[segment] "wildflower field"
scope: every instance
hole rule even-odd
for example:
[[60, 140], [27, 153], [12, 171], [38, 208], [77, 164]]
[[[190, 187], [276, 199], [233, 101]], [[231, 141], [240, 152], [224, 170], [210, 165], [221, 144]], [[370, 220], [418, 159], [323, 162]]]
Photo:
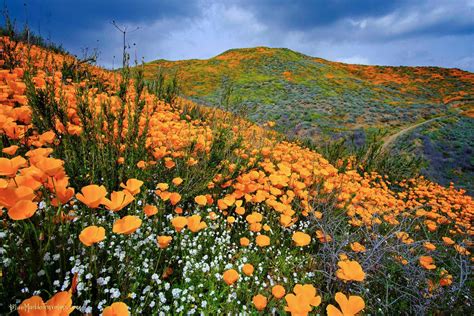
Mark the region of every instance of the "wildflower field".
[[0, 130], [1, 140], [0, 177], [0, 315], [142, 315], [235, 314], [264, 315], [449, 314], [468, 315], [473, 309], [472, 248], [474, 200], [462, 190], [438, 185], [420, 176], [404, 179], [370, 171], [350, 157], [332, 164], [320, 154], [268, 128], [269, 124], [259, 126], [227, 112], [200, 106], [178, 97], [160, 85], [145, 80], [142, 67], [112, 72], [79, 61], [72, 56], [16, 42], [4, 36], [0, 41], [2, 48], [0, 78]]

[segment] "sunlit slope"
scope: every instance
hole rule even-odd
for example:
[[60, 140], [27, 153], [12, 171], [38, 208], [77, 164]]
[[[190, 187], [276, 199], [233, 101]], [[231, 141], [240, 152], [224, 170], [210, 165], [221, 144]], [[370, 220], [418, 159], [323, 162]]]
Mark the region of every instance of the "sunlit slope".
[[222, 91], [222, 77], [228, 77], [235, 83], [231, 104], [236, 107], [243, 104], [250, 108], [249, 117], [257, 122], [276, 121], [276, 128], [292, 135], [315, 137], [326, 136], [361, 128], [377, 127], [391, 130], [436, 116], [446, 114], [449, 109], [460, 104], [472, 103], [474, 92], [474, 74], [457, 69], [449, 69], [434, 67], [394, 67], [354, 65], [332, 62], [323, 59], [311, 57], [288, 49], [259, 47], [244, 49], [233, 49], [206, 60], [192, 60], [174, 61], [158, 60], [145, 64], [146, 78], [153, 78], [160, 68], [168, 72], [178, 71], [183, 94], [196, 100], [211, 105], [219, 105]]

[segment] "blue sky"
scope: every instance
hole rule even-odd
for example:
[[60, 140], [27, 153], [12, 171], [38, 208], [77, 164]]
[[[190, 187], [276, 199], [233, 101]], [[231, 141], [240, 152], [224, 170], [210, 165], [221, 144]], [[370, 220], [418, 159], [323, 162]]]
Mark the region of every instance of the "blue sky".
[[122, 35], [111, 24], [112, 20], [131, 29], [139, 27], [138, 31], [128, 34], [127, 39], [133, 59], [149, 61], [161, 58], [173, 60], [195, 58], [209, 58], [231, 48], [262, 46], [285, 47], [310, 55], [336, 61], [367, 64], [396, 65], [429, 65], [445, 67], [456, 67], [474, 72], [474, 0], [260, 0], [224, 0], [220, 1], [200, 0], [112, 0], [5, 0], [11, 15], [21, 28], [27, 20], [29, 25], [35, 32], [60, 44], [69, 51], [81, 57], [85, 48], [99, 50], [99, 64], [110, 68], [119, 64], [121, 60]]

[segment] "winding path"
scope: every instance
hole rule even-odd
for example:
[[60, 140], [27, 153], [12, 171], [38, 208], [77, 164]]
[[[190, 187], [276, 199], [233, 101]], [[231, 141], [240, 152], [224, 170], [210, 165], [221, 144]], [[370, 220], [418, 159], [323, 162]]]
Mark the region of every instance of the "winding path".
[[436, 117], [433, 118], [413, 125], [411, 125], [393, 134], [389, 135], [385, 137], [384, 142], [381, 148], [381, 151], [385, 151], [389, 148], [392, 143], [394, 143], [397, 138], [418, 127], [434, 121], [440, 119], [452, 116], [452, 114], [448, 115], [444, 115]]

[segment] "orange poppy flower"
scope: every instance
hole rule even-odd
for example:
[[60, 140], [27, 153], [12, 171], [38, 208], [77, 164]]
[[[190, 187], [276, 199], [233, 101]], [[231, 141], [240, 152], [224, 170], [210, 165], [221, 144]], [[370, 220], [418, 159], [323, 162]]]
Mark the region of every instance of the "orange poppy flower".
[[199, 215], [194, 215], [187, 218], [187, 225], [190, 231], [195, 232], [197, 232], [207, 227], [207, 225], [205, 222], [201, 221], [201, 216]]
[[248, 229], [253, 232], [260, 232], [262, 228], [262, 224], [260, 223], [254, 223], [250, 224]]
[[270, 238], [268, 236], [264, 235], [258, 235], [256, 238], [256, 244], [260, 247], [265, 247], [270, 245]]
[[350, 296], [348, 297], [339, 291], [335, 296], [335, 300], [339, 305], [340, 309], [331, 304], [328, 305], [326, 309], [328, 316], [354, 316], [365, 308], [365, 303], [363, 299], [359, 296]]
[[340, 253], [339, 256], [339, 260], [343, 261], [348, 260], [348, 256], [344, 253]]
[[47, 177], [48, 177], [45, 173], [35, 166], [34, 165], [30, 165], [29, 167], [24, 168], [20, 170], [20, 174], [25, 177], [29, 178], [33, 178], [33, 179], [42, 183], [48, 180]]
[[396, 234], [397, 238], [403, 242], [403, 243], [407, 244], [411, 244], [415, 241], [411, 238], [410, 238], [408, 233], [404, 232], [397, 232]]
[[205, 206], [207, 203], [207, 198], [203, 195], [198, 195], [200, 196], [196, 196], [194, 200], [195, 200], [195, 201], [198, 205]]
[[127, 215], [122, 218], [115, 221], [113, 225], [113, 232], [115, 233], [129, 235], [127, 234], [131, 234], [134, 232], [141, 226], [142, 222], [142, 220], [137, 216]]
[[46, 157], [50, 155], [53, 151], [53, 149], [51, 148], [36, 148], [38, 149], [31, 150], [26, 153], [25, 156], [29, 157], [30, 162], [35, 163], [44, 157]]
[[14, 155], [18, 149], [20, 147], [16, 145], [11, 145], [13, 146], [6, 147], [2, 149], [2, 152], [9, 155]]
[[[5, 185], [0, 184], [0, 188], [5, 188], [8, 186], [12, 186], [15, 184], [19, 186], [23, 186], [31, 188], [33, 191], [37, 191], [43, 184], [42, 182], [38, 181], [35, 177], [31, 175], [26, 172], [25, 175], [21, 174], [14, 177], [14, 181], [12, 182], [7, 181], [3, 178], [2, 180], [6, 181]], [[45, 187], [49, 189], [54, 192], [54, 186], [50, 185], [49, 183], [45, 183]], [[22, 169], [21, 171], [25, 170], [26, 169]], [[55, 181], [56, 183], [59, 181]]]
[[306, 315], [315, 307], [320, 305], [321, 301], [321, 296], [316, 295], [316, 289], [312, 285], [308, 284], [305, 285], [297, 284], [292, 291], [296, 294], [286, 294], [285, 298], [287, 305], [284, 309], [292, 314], [290, 315]]
[[318, 239], [321, 243], [331, 242], [332, 241], [332, 237], [328, 234], [326, 234], [322, 231], [321, 230], [317, 230], [316, 233], [316, 235]]
[[58, 159], [46, 157], [40, 160], [36, 163], [36, 167], [37, 167], [46, 174], [51, 177], [56, 175], [64, 170], [63, 165], [64, 165], [64, 161], [60, 159]]
[[172, 219], [171, 222], [173, 226], [177, 232], [181, 232], [184, 227], [188, 224], [188, 219], [185, 217], [181, 216], [177, 216]]
[[246, 275], [249, 276], [253, 274], [254, 270], [254, 266], [252, 264], [246, 263], [248, 264], [244, 264], [242, 268], [242, 272]]
[[100, 186], [93, 184], [94, 185], [89, 185], [84, 187], [81, 189], [81, 193], [76, 194], [76, 198], [91, 208], [96, 208], [101, 204], [103, 203], [104, 199], [107, 194], [107, 190], [104, 186]]
[[8, 209], [8, 214], [11, 219], [16, 220], [23, 220], [32, 217], [35, 213], [37, 209], [37, 203], [33, 202], [29, 200], [18, 200], [20, 201], [16, 202], [14, 206]]
[[165, 191], [169, 189], [169, 185], [166, 183], [161, 183], [157, 184], [156, 188], [162, 191]]
[[240, 206], [236, 208], [235, 211], [238, 215], [244, 215], [245, 213], [245, 208]]
[[222, 200], [222, 201], [225, 205], [229, 207], [233, 205], [234, 204], [236, 200], [234, 196], [232, 195], [226, 195]]
[[97, 226], [89, 226], [84, 229], [81, 232], [79, 236], [79, 240], [86, 246], [90, 246], [95, 243], [97, 243], [105, 239], [105, 230], [103, 227]]
[[454, 245], [455, 250], [460, 254], [463, 255], [470, 255], [470, 251], [469, 251], [464, 247], [460, 245]]
[[181, 199], [181, 195], [179, 193], [175, 192], [171, 193], [169, 197], [170, 201], [173, 206], [177, 204]]
[[447, 246], [455, 244], [455, 241], [453, 240], [449, 237], [445, 237], [447, 236], [443, 237], [442, 238], [442, 239], [445, 245], [447, 245]]
[[168, 247], [171, 242], [173, 238], [170, 236], [158, 236], [157, 239], [158, 244], [161, 249], [164, 249]]
[[67, 203], [74, 195], [74, 188], [69, 188], [65, 186], [56, 186], [55, 188], [56, 198], [52, 200], [52, 205], [54, 206], [58, 206], [60, 201], [62, 205], [63, 204]]
[[104, 309], [102, 315], [105, 316], [129, 316], [130, 314], [128, 308], [128, 307], [125, 303], [121, 302], [116, 302], [110, 305], [105, 308]]
[[119, 187], [123, 188], [129, 192], [133, 195], [139, 194], [141, 186], [143, 185], [143, 181], [135, 179], [128, 179], [126, 183], [126, 184], [121, 183]]
[[231, 285], [237, 281], [239, 279], [239, 275], [237, 271], [233, 269], [229, 269], [224, 272], [223, 275], [224, 282], [229, 285]]
[[430, 256], [420, 256], [419, 261], [420, 265], [424, 268], [428, 270], [432, 270], [436, 268], [436, 266], [434, 263], [434, 259]]
[[189, 166], [193, 166], [197, 164], [198, 162], [197, 160], [192, 157], [190, 157], [187, 161], [187, 165]]
[[336, 276], [340, 279], [346, 281], [363, 281], [365, 278], [365, 274], [360, 265], [357, 261], [351, 260], [344, 260], [338, 262], [339, 269], [336, 272]]
[[111, 193], [110, 200], [106, 198], [103, 199], [102, 204], [105, 205], [108, 210], [113, 211], [119, 211], [121, 210], [131, 203], [134, 199], [133, 195], [128, 191], [124, 190], [122, 191], [115, 191]]
[[73, 135], [80, 135], [83, 131], [82, 127], [81, 127], [77, 125], [72, 124], [68, 124], [67, 129], [68, 134]]
[[285, 297], [286, 292], [283, 286], [279, 285], [276, 285], [272, 287], [272, 295], [277, 299], [281, 299], [284, 295]]
[[165, 158], [165, 166], [167, 169], [171, 169], [175, 167], [176, 165], [174, 161], [172, 160], [170, 159], [172, 158]]
[[252, 213], [246, 216], [246, 219], [249, 224], [252, 224], [260, 222], [264, 219], [263, 218], [262, 214], [261, 214], [257, 212], [252, 212]]
[[163, 191], [157, 190], [154, 192], [161, 197], [160, 198], [164, 201], [170, 200], [169, 199], [171, 195], [171, 193], [167, 191]]
[[45, 303], [44, 304], [43, 299], [39, 296], [33, 296], [28, 299], [24, 300], [18, 307], [18, 312], [20, 316], [50, 316], [48, 315], [66, 316], [74, 311], [74, 307], [72, 307], [72, 294], [67, 291], [58, 292]]
[[179, 177], [175, 177], [177, 178], [172, 179], [172, 183], [176, 186], [179, 186], [183, 181], [183, 179]]
[[294, 287], [293, 292], [297, 295], [303, 295], [309, 298], [311, 298], [311, 303], [309, 303], [313, 306], [317, 306], [321, 303], [320, 297], [316, 296], [317, 291], [316, 290], [313, 285], [309, 284], [303, 284], [305, 285], [300, 284], [296, 284]]
[[18, 306], [17, 310], [19, 315], [22, 316], [47, 316], [46, 306], [43, 300], [40, 296], [33, 296], [27, 299], [26, 299]]
[[280, 217], [280, 223], [283, 227], [287, 227], [291, 226], [292, 222], [292, 217], [287, 215], [281, 214]]
[[257, 295], [252, 298], [252, 301], [255, 307], [258, 311], [260, 311], [264, 310], [267, 305], [268, 302], [266, 297], [260, 294]]
[[56, 136], [54, 132], [52, 131], [49, 131], [45, 132], [39, 136], [39, 141], [44, 144], [46, 143], [49, 144], [53, 143], [54, 140]]
[[18, 156], [11, 159], [5, 158], [0, 158], [0, 176], [14, 177], [16, 174], [19, 168], [25, 166], [27, 162], [23, 157], [19, 156]]
[[310, 235], [307, 234], [302, 232], [295, 232], [292, 237], [292, 240], [295, 242], [296, 246], [302, 247], [307, 245], [311, 242], [311, 238]]
[[441, 273], [441, 277], [440, 282], [439, 280], [441, 286], [448, 286], [452, 284], [453, 280], [453, 276], [449, 274], [447, 270], [442, 269]]
[[250, 242], [251, 241], [247, 238], [245, 237], [241, 237], [243, 238], [240, 238], [240, 245], [244, 247], [245, 247], [249, 246]]
[[219, 199], [217, 202], [217, 203], [219, 210], [223, 211], [227, 209], [229, 206], [225, 203], [223, 199]]
[[436, 246], [430, 242], [425, 242], [423, 245], [425, 249], [429, 251], [433, 251], [436, 250]]
[[147, 204], [144, 208], [144, 213], [149, 217], [154, 215], [158, 213], [158, 208], [156, 206]]
[[32, 200], [35, 198], [35, 194], [33, 190], [29, 187], [25, 186], [20, 186], [18, 187], [8, 187], [4, 189], [0, 189], [0, 204], [8, 208], [14, 206], [18, 201], [23, 200]]
[[365, 252], [366, 250], [365, 246], [364, 246], [361, 244], [357, 242], [354, 242], [350, 244], [351, 249], [355, 252]]
[[66, 316], [70, 314], [75, 309], [72, 305], [72, 294], [67, 291], [58, 292], [45, 303], [46, 307], [48, 311], [48, 316], [51, 315]]

